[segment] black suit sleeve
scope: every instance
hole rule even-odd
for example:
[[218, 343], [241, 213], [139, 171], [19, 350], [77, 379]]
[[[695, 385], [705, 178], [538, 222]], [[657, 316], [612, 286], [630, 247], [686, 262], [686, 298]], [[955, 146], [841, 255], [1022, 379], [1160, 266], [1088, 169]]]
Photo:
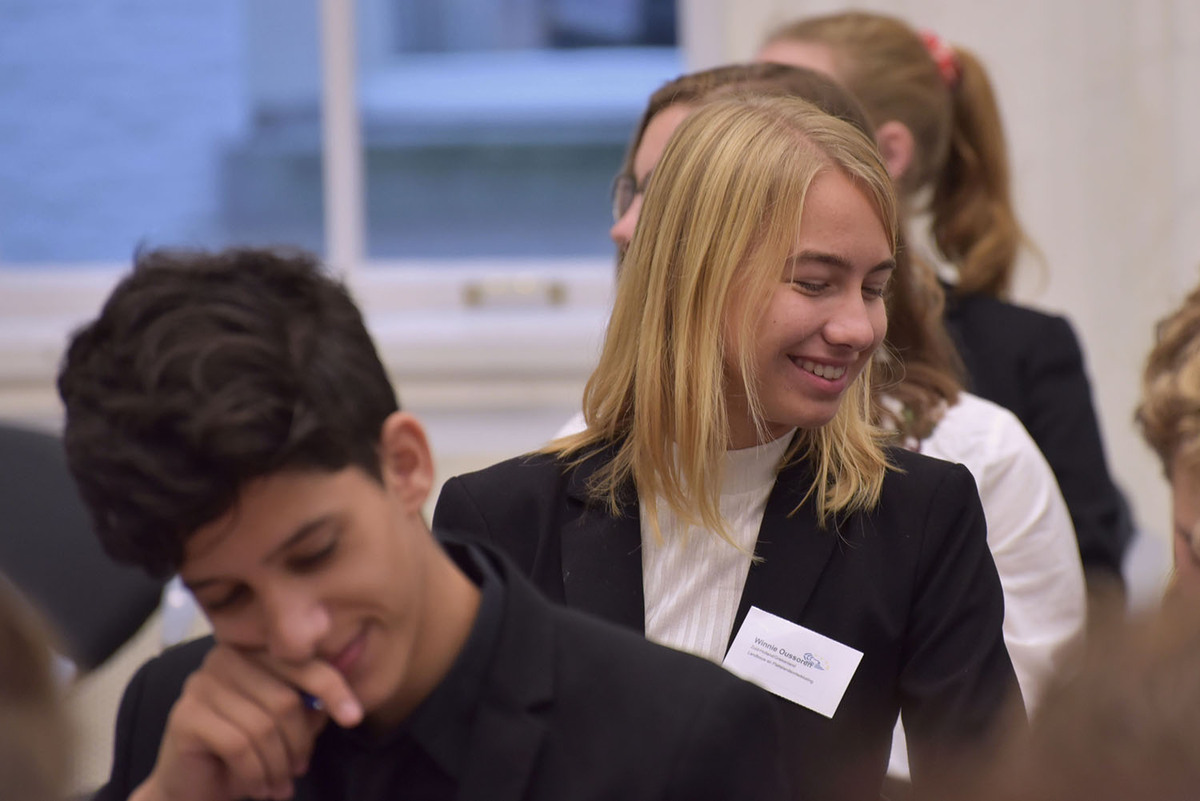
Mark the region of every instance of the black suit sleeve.
[[1134, 533], [1127, 505], [1107, 468], [1092, 392], [1079, 340], [1067, 319], [980, 294], [957, 296], [949, 294], [945, 320], [959, 348], [969, 375], [969, 390], [1014, 412], [1033, 438], [1055, 474], [1076, 530], [1082, 561], [1090, 575], [1099, 570], [1120, 579], [1123, 554]]
[[974, 481], [966, 468], [955, 464], [932, 494], [925, 516], [923, 541], [914, 583], [918, 588], [900, 681], [901, 705], [914, 784], [919, 788], [925, 777], [943, 776], [949, 759], [957, 758], [965, 748], [984, 743], [1003, 718], [1009, 704], [1018, 705], [1020, 697], [1012, 665], [1003, 640], [1003, 593], [987, 542], [984, 515]]
[[487, 523], [461, 477], [454, 476], [445, 482], [438, 496], [433, 515], [432, 528], [436, 531], [449, 535], [484, 542], [490, 540]]
[[1026, 392], [1022, 421], [1046, 458], [1054, 472], [1072, 518], [1085, 568], [1102, 568], [1119, 576], [1123, 555], [1133, 531], [1122, 506], [1122, 499], [1107, 470], [1101, 436], [1080, 346], [1068, 321], [1060, 317], [1044, 316], [1035, 347], [1029, 349], [1020, 383]]
[[674, 757], [666, 799], [670, 801], [693, 801], [698, 798], [716, 801], [754, 801], [793, 798], [782, 762], [782, 732], [779, 707], [763, 690], [743, 682], [722, 683], [723, 690], [701, 706], [689, 728], [690, 737]]
[[[536, 508], [523, 513], [519, 504], [502, 506], [504, 519], [496, 521], [501, 515], [495, 514], [494, 503], [478, 503], [467, 482], [461, 477], [453, 477], [444, 484], [435, 506], [432, 527], [439, 537], [478, 542], [497, 548], [516, 564], [525, 575], [532, 575], [537, 556], [538, 538], [529, 534], [545, 528], [538, 524]], [[493, 476], [489, 471], [472, 475], [477, 488], [482, 484], [491, 497], [496, 497], [497, 489], [485, 482], [502, 479], [507, 473], [502, 471]], [[537, 499], [525, 499], [526, 505], [537, 505]], [[494, 526], [483, 510], [489, 510], [491, 519], [498, 522]], [[553, 492], [553, 487], [548, 485], [545, 492]]]

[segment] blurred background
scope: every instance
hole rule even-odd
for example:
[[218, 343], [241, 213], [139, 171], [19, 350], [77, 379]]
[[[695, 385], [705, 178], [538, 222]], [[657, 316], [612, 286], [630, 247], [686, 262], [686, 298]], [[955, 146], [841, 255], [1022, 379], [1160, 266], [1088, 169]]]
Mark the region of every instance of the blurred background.
[[[405, 405], [428, 422], [442, 478], [539, 446], [574, 412], [603, 333], [612, 278], [609, 187], [634, 124], [653, 88], [686, 70], [751, 58], [766, 31], [792, 17], [845, 8], [841, 3], [781, 0], [0, 0], [0, 418], [54, 430], [61, 422], [52, 380], [67, 332], [93, 314], [138, 247], [291, 243], [316, 250], [346, 275], [368, 316]], [[1019, 275], [1017, 299], [1070, 317], [1083, 341], [1113, 474], [1129, 496], [1142, 536], [1127, 565], [1135, 604], [1155, 596], [1167, 558], [1167, 487], [1131, 422], [1154, 323], [1200, 280], [1200, 103], [1200, 4], [1190, 0], [1010, 0], [1004, 4], [922, 0], [888, 0], [857, 5], [895, 14], [980, 54], [995, 81], [1010, 143], [1018, 208], [1044, 259], [1028, 258]], [[87, 787], [105, 774], [116, 699], [131, 671], [162, 638], [157, 619], [134, 645], [75, 689], [84, 742], [78, 784]]]

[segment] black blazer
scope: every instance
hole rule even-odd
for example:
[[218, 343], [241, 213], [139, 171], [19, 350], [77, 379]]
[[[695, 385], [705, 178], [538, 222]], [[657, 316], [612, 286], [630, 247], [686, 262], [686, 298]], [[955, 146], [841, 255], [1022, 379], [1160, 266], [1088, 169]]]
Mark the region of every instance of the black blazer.
[[[466, 774], [456, 797], [462, 801], [656, 799], [682, 801], [701, 799], [790, 799], [781, 762], [780, 719], [769, 694], [698, 658], [657, 646], [605, 622], [546, 602], [518, 572], [492, 552], [488, 554], [507, 588], [500, 634], [473, 726]], [[96, 795], [96, 801], [124, 800], [151, 773], [168, 716], [188, 675], [200, 665], [213, 640], [207, 637], [169, 650], [142, 666], [125, 691], [118, 715], [114, 762], [110, 782]], [[321, 770], [322, 740], [332, 733], [332, 724], [318, 739], [308, 776], [295, 782], [297, 801], [320, 799], [310, 777]], [[354, 800], [406, 798], [402, 783], [386, 784], [393, 793]]]
[[1119, 580], [1124, 552], [1134, 533], [1124, 500], [1108, 472], [1090, 386], [1077, 336], [1066, 319], [979, 294], [957, 296], [949, 289], [945, 321], [957, 345], [967, 371], [969, 390], [1012, 411], [1027, 429], [1052, 468], [1072, 518], [1084, 567], [1090, 571], [1100, 570]]
[[[901, 470], [888, 473], [877, 510], [846, 519], [837, 531], [819, 529], [808, 504], [789, 517], [810, 484], [809, 471], [804, 462], [783, 469], [768, 500], [757, 544], [758, 561], [750, 569], [734, 627], [735, 634], [752, 605], [816, 631], [865, 653], [833, 720], [779, 698], [793, 779], [801, 799], [878, 799], [898, 710], [903, 708], [914, 780], [919, 786], [957, 746], [982, 738], [1008, 699], [1020, 697], [1002, 635], [1003, 597], [986, 539], [984, 518], [972, 477], [965, 467], [898, 450], [888, 453]], [[446, 482], [434, 511], [435, 526], [490, 542], [508, 552], [550, 598], [644, 633], [644, 604], [638, 504], [631, 487], [625, 495], [622, 514], [616, 517], [586, 496], [590, 478], [613, 455], [611, 448], [599, 450], [573, 470], [545, 454], [521, 457]]]

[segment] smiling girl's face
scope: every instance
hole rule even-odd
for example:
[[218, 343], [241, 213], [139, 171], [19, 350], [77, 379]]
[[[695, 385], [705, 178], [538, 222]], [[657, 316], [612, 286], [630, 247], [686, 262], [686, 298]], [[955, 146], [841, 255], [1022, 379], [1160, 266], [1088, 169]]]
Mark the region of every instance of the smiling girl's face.
[[[884, 339], [887, 327], [884, 293], [895, 264], [885, 227], [873, 202], [845, 174], [831, 166], [817, 175], [807, 193], [795, 245], [785, 263], [778, 265], [779, 280], [763, 310], [734, 310], [757, 319], [750, 349], [755, 370], [755, 384], [767, 435], [773, 439], [793, 428], [817, 428], [832, 420], [845, 394]], [[751, 447], [761, 441], [741, 386], [735, 359], [740, 347], [732, 326], [727, 326], [726, 379], [731, 448]]]
[[[757, 320], [752, 348], [757, 390], [767, 434], [773, 439], [793, 428], [819, 428], [833, 419], [846, 390], [860, 374], [885, 337], [887, 326], [884, 291], [895, 265], [886, 229], [873, 202], [845, 174], [831, 167], [818, 175], [808, 190], [795, 246], [784, 264], [778, 265], [779, 280], [765, 308], [748, 312]], [[643, 190], [675, 130], [695, 109], [679, 103], [662, 109], [650, 120], [636, 149], [632, 166], [639, 187]], [[735, 361], [738, 342], [726, 342], [726, 400], [730, 429], [729, 448], [745, 448], [760, 442]], [[613, 239], [623, 251], [628, 245], [639, 219], [642, 197], [639, 192], [612, 230]]]

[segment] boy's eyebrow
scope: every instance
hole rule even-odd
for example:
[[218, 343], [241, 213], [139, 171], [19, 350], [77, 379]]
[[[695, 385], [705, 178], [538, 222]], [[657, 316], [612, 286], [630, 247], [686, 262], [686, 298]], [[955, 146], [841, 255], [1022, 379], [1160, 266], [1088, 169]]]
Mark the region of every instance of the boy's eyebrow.
[[[787, 263], [791, 265], [802, 262], [817, 262], [849, 271], [853, 266], [849, 261], [837, 254], [821, 251], [805, 250], [788, 257]], [[879, 262], [867, 272], [872, 273], [895, 269], [897, 265], [894, 258], [889, 258]]]
[[[333, 515], [324, 515], [307, 522], [302, 525], [282, 543], [267, 554], [265, 561], [270, 561], [319, 530], [331, 521]], [[185, 587], [194, 594], [198, 591], [208, 586], [219, 583], [225, 580], [220, 578], [212, 578], [191, 582], [184, 580]]]

